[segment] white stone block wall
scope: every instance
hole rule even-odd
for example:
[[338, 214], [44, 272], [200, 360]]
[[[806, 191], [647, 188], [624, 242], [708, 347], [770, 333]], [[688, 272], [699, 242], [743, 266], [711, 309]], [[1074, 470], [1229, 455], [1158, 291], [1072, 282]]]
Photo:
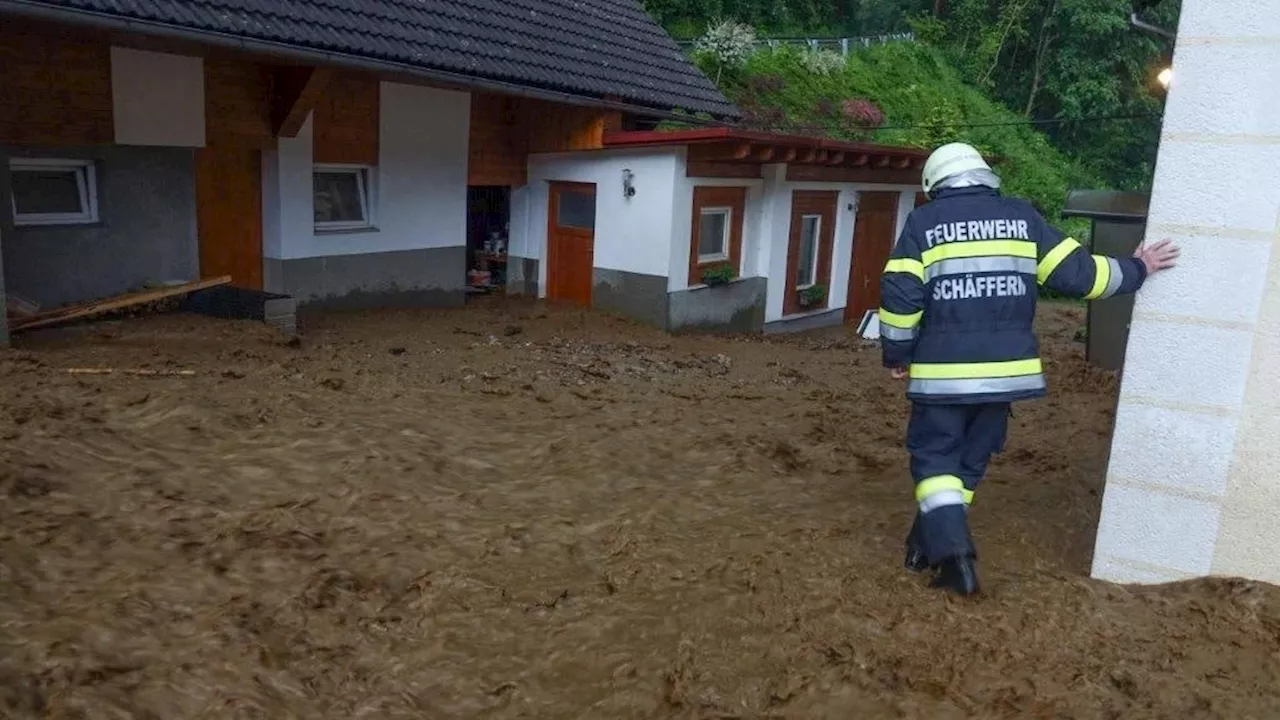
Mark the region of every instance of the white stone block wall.
[[1154, 278], [1138, 297], [1133, 319], [1093, 567], [1093, 576], [1117, 582], [1154, 583], [1210, 575], [1233, 575], [1280, 583], [1280, 0], [1184, 0], [1147, 229], [1147, 242], [1170, 237], [1184, 248], [1180, 268]]

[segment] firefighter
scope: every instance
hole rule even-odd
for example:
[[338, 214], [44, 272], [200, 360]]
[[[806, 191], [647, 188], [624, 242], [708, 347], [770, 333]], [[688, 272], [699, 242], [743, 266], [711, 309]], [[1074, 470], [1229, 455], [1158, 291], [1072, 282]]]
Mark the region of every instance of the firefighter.
[[912, 404], [906, 439], [918, 510], [907, 540], [906, 566], [913, 571], [934, 570], [931, 586], [970, 596], [979, 590], [967, 512], [991, 456], [1003, 449], [1013, 402], [1045, 396], [1046, 386], [1032, 324], [1040, 285], [1068, 296], [1091, 300], [1136, 292], [1151, 274], [1172, 267], [1180, 251], [1167, 240], [1139, 248], [1130, 259], [1093, 255], [1077, 241], [1057, 231], [1027, 202], [1000, 194], [1000, 180], [975, 148], [956, 142], [936, 149], [924, 165], [922, 186], [931, 201], [911, 212], [882, 275], [879, 319], [884, 363], [895, 380], [907, 380], [907, 396]]

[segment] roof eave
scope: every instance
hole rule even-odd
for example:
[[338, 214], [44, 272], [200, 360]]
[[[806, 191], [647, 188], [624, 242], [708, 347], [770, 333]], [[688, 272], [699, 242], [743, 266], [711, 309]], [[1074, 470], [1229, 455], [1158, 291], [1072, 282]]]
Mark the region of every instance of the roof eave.
[[670, 147], [679, 146], [694, 148], [706, 159], [717, 159], [729, 162], [820, 164], [832, 167], [874, 167], [900, 170], [921, 168], [929, 153], [912, 148], [843, 141], [819, 137], [771, 134], [728, 127], [713, 127], [689, 130], [669, 131], [618, 132], [604, 134], [604, 146], [611, 148]]
[[[470, 89], [544, 100], [566, 104], [615, 110], [637, 115], [674, 120], [687, 119], [677, 108], [663, 108], [564, 92], [403, 63], [215, 32], [73, 8], [57, 7], [30, 0], [0, 0], [0, 15], [8, 14], [36, 19], [187, 41], [224, 48], [265, 54], [309, 64], [393, 74]], [[739, 120], [741, 112], [725, 98], [723, 103], [730, 111], [711, 115], [721, 121]]]

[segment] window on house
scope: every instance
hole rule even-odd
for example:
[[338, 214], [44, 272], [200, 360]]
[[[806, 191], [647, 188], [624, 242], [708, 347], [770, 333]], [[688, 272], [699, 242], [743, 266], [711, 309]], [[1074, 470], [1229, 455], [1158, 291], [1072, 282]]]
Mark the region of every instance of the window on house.
[[701, 208], [699, 223], [698, 236], [698, 263], [721, 261], [729, 259], [732, 209], [723, 207]]
[[10, 161], [11, 195], [15, 225], [22, 226], [90, 224], [98, 221], [96, 182], [93, 161], [87, 160], [40, 159], [15, 159]]
[[567, 188], [559, 190], [557, 226], [561, 227], [594, 230], [596, 221], [596, 198], [594, 190], [575, 190]]
[[747, 193], [747, 187], [721, 186], [699, 186], [694, 188], [689, 251], [689, 287], [708, 284], [707, 275], [712, 272], [722, 277], [727, 269], [735, 278], [742, 268], [744, 221]]
[[328, 165], [316, 165], [313, 172], [314, 225], [317, 230], [350, 230], [371, 228], [373, 224], [372, 211], [372, 168], [364, 166]]
[[822, 215], [804, 215], [801, 221], [800, 244], [798, 256], [796, 282], [797, 289], [803, 289], [816, 284], [819, 260], [820, 236]]

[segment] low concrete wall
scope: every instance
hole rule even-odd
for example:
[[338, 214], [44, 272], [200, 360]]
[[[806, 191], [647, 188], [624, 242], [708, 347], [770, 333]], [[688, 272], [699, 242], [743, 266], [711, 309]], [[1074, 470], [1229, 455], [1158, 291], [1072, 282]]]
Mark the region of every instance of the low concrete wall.
[[[120, 146], [93, 148], [22, 148], [0, 146], [0, 225], [8, 290], [48, 308], [119, 294], [151, 282], [197, 279], [198, 257], [193, 150], [181, 148]], [[9, 159], [19, 157], [95, 160], [99, 222], [89, 225], [18, 227], [13, 225]]]
[[668, 300], [669, 314], [668, 329], [672, 331], [755, 333], [761, 332], [764, 326], [768, 285], [767, 278], [742, 278], [722, 286], [710, 287], [699, 287], [671, 293]]
[[666, 329], [668, 318], [668, 281], [666, 277], [599, 268], [594, 268], [592, 306], [597, 309], [613, 312], [659, 328]]
[[258, 320], [277, 328], [287, 335], [295, 335], [297, 330], [296, 315], [297, 302], [291, 297], [250, 289], [231, 286], [220, 286], [195, 292], [185, 297], [179, 307], [184, 311], [219, 318]]
[[539, 261], [534, 258], [528, 258], [509, 256], [507, 272], [507, 290], [510, 295], [526, 295], [534, 297], [539, 297]]
[[821, 311], [816, 311], [805, 315], [789, 316], [787, 318], [769, 323], [764, 326], [764, 333], [771, 334], [797, 332], [841, 325], [843, 321], [844, 308], [838, 308]]
[[466, 247], [453, 247], [279, 260], [268, 257], [264, 263], [265, 285], [297, 299], [300, 308], [369, 309], [400, 307], [458, 307], [465, 303]]

